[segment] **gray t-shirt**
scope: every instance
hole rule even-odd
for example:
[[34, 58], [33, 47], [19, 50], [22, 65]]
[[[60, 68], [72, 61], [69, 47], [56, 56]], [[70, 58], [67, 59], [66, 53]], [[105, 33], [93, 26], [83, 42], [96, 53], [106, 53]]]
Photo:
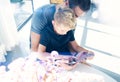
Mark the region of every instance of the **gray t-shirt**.
[[33, 13], [31, 25], [31, 31], [36, 32], [34, 33], [40, 34], [43, 28], [44, 28], [49, 25], [52, 25], [52, 21], [54, 18], [54, 14], [56, 9], [55, 4], [50, 4], [43, 6], [39, 8]]

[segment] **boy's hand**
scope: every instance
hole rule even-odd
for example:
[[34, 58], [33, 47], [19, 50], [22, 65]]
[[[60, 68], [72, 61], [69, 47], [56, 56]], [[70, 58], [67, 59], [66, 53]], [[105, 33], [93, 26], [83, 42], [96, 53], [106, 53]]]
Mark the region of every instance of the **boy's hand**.
[[94, 58], [95, 55], [94, 52], [90, 51], [88, 53], [89, 56], [86, 58], [90, 60]]
[[80, 52], [76, 55], [77, 61], [78, 62], [83, 62], [81, 63], [86, 62], [87, 59], [91, 60], [92, 58], [93, 60], [94, 54], [92, 51], [85, 52], [83, 51], [81, 52]]

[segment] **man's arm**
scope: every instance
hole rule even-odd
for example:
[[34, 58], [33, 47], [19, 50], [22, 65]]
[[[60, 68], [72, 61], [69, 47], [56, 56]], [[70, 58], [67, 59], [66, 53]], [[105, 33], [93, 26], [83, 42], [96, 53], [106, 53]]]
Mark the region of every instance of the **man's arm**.
[[43, 15], [44, 15], [44, 11], [43, 13], [42, 9], [38, 8], [40, 9], [36, 11], [33, 13], [31, 24], [31, 32], [30, 36], [31, 40], [31, 50], [36, 52], [37, 50], [38, 52], [38, 48], [40, 39], [41, 35], [40, 37], [41, 31], [45, 26], [47, 24], [47, 20], [46, 19]]
[[40, 38], [40, 34], [34, 33], [36, 32], [31, 32], [31, 51], [38, 51], [38, 49]]

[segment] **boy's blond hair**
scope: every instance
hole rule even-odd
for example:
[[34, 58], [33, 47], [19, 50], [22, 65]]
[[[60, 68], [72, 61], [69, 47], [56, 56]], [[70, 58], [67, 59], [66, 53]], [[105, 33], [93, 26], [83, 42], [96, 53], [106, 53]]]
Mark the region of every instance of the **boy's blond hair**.
[[56, 12], [54, 16], [54, 20], [59, 24], [63, 24], [63, 25], [67, 26], [72, 29], [75, 29], [76, 22], [74, 12], [73, 13], [72, 9], [66, 7], [64, 8], [59, 8]]

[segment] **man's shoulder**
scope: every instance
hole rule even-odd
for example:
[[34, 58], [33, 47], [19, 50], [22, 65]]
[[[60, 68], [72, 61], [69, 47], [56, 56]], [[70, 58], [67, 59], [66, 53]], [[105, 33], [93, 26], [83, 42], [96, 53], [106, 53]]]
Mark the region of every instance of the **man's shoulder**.
[[55, 4], [47, 4], [49, 5], [45, 5], [37, 9], [34, 14], [40, 17], [42, 17], [42, 21], [44, 19], [48, 21], [46, 22], [51, 22], [52, 19], [53, 21], [54, 14], [56, 10], [56, 8]]
[[44, 11], [42, 12], [47, 11], [51, 11], [52, 8], [52, 10], [55, 9], [55, 4], [47, 4], [42, 6], [41, 6], [35, 10], [35, 12]]

